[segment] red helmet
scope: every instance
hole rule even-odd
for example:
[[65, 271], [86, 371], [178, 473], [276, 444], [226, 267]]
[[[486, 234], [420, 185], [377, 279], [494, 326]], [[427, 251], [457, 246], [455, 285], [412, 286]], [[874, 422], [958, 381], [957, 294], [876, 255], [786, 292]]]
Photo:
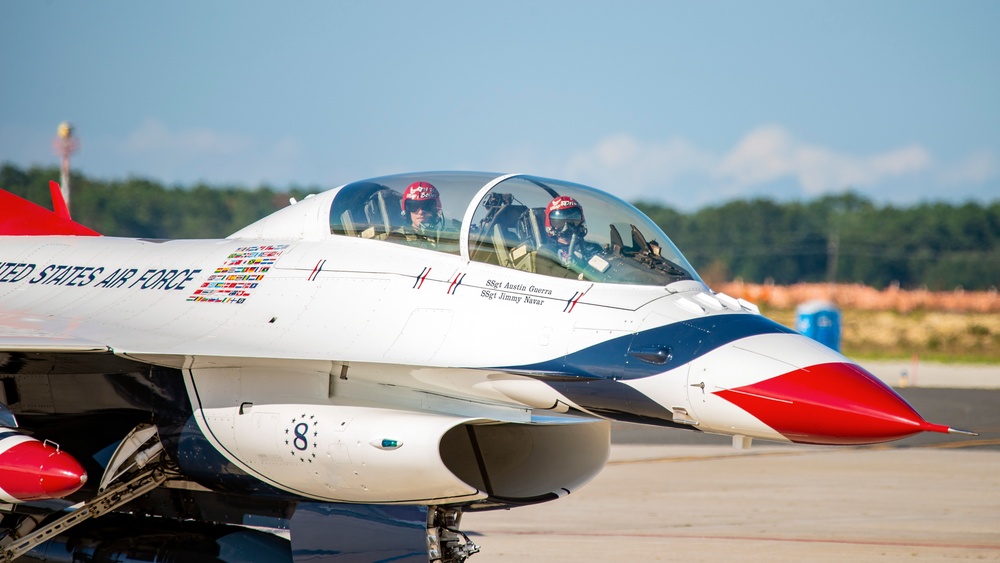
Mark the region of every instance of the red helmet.
[[551, 237], [556, 237], [567, 230], [574, 231], [581, 237], [586, 236], [587, 230], [582, 206], [573, 198], [566, 196], [559, 196], [552, 200], [545, 209], [545, 231]]
[[404, 191], [401, 201], [401, 209], [404, 214], [407, 210], [407, 203], [412, 201], [420, 203], [433, 201], [435, 206], [434, 212], [440, 212], [442, 208], [438, 190], [431, 184], [427, 182], [419, 181], [411, 184]]

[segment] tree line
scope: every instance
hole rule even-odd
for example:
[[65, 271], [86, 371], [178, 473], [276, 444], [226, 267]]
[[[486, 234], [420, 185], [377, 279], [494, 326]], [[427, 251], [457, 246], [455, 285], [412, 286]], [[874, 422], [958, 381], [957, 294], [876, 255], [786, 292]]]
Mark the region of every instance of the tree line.
[[[933, 290], [988, 289], [1000, 286], [1000, 199], [987, 204], [924, 203], [908, 207], [878, 205], [857, 193], [849, 192], [802, 202], [778, 202], [764, 198], [737, 200], [687, 213], [659, 203], [637, 202], [636, 206], [659, 224], [710, 284], [738, 278], [751, 283], [839, 282], [861, 283], [879, 288], [897, 284], [905, 288], [926, 287]], [[225, 236], [288, 204], [289, 197], [301, 198], [332, 186], [280, 189], [264, 185], [251, 190], [238, 186], [168, 186], [143, 178], [107, 181], [72, 175], [72, 208], [74, 219], [106, 235], [152, 238], [216, 238]], [[47, 181], [59, 177], [58, 167], [19, 168], [11, 164], [0, 165], [0, 187], [46, 207], [51, 207]]]
[[[106, 235], [126, 237], [172, 239], [177, 238], [222, 238], [287, 205], [290, 197], [302, 198], [307, 193], [316, 193], [323, 188], [278, 190], [267, 186], [248, 189], [237, 186], [212, 186], [202, 183], [192, 186], [166, 186], [151, 180], [136, 177], [110, 181], [93, 179], [74, 172], [71, 176], [71, 212], [74, 220]], [[25, 170], [6, 163], [0, 166], [0, 187], [49, 209], [52, 207], [48, 184], [50, 180], [59, 180], [59, 167], [33, 167]]]
[[725, 281], [739, 278], [747, 282], [785, 284], [811, 282], [861, 283], [881, 289], [895, 284], [904, 288], [927, 288], [932, 290], [985, 289], [1000, 287], [1000, 199], [987, 204], [923, 203], [909, 207], [881, 206], [855, 192], [820, 197], [812, 201], [779, 203], [765, 198], [733, 201], [684, 214], [663, 205], [639, 202], [637, 206], [661, 226], [708, 282]]

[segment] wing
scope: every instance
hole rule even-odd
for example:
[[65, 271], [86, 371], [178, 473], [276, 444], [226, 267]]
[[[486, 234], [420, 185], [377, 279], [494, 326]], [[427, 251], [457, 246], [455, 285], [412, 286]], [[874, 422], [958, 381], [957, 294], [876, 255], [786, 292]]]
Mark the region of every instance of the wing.
[[[138, 548], [151, 548], [164, 533], [204, 538], [198, 545], [215, 546], [218, 533], [241, 537], [270, 554], [309, 554], [332, 549], [364, 560], [420, 556], [430, 537], [439, 550], [473, 552], [478, 548], [455, 528], [462, 510], [507, 507], [553, 500], [582, 486], [600, 471], [609, 456], [609, 426], [606, 421], [554, 416], [532, 417], [529, 411], [484, 400], [468, 401], [447, 393], [398, 385], [410, 375], [388, 373], [384, 367], [296, 359], [127, 353], [117, 350], [118, 330], [76, 319], [42, 318], [9, 314], [0, 318], [0, 375], [3, 397], [25, 433], [33, 434], [35, 443], [59, 443], [82, 463], [91, 480], [77, 493], [67, 488], [53, 493], [93, 508], [129, 504], [129, 512], [157, 516], [141, 520], [110, 513], [92, 527], [80, 526], [52, 541], [71, 551], [94, 540], [112, 543], [127, 536]], [[53, 513], [48, 522], [8, 550], [22, 554], [51, 527], [63, 526]], [[291, 543], [276, 536], [238, 527], [249, 520], [291, 535]], [[4, 498], [0, 481], [0, 497], [33, 506], [30, 496]], [[163, 519], [185, 520], [174, 529], [164, 529]]]
[[4, 190], [0, 189], [0, 208], [4, 208], [4, 213], [0, 215], [0, 235], [11, 236], [46, 235], [100, 236], [97, 232], [72, 220], [66, 205], [61, 196], [59, 186], [56, 182], [50, 182], [50, 188], [56, 213]]

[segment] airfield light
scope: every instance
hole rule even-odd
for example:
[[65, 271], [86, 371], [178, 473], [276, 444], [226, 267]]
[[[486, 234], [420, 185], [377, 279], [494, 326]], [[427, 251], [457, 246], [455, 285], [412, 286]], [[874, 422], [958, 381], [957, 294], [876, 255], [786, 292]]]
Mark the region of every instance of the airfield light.
[[60, 179], [61, 190], [63, 198], [68, 210], [70, 205], [70, 155], [79, 149], [79, 143], [77, 139], [73, 134], [73, 126], [68, 122], [61, 122], [57, 129], [57, 136], [53, 141], [53, 148], [56, 153], [61, 158]]

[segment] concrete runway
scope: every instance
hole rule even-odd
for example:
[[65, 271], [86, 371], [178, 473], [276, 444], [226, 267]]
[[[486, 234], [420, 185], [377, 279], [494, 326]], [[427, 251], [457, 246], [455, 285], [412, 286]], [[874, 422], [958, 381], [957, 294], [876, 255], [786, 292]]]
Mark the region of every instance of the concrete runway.
[[462, 526], [483, 549], [471, 562], [628, 561], [924, 561], [953, 560], [1000, 561], [1000, 389], [909, 388], [897, 390], [929, 421], [980, 432], [978, 437], [924, 434], [882, 446], [844, 448], [783, 445], [755, 442], [750, 450], [733, 450], [727, 437], [621, 424], [613, 424], [611, 460], [605, 470], [587, 486], [558, 501], [506, 511], [465, 514]]

